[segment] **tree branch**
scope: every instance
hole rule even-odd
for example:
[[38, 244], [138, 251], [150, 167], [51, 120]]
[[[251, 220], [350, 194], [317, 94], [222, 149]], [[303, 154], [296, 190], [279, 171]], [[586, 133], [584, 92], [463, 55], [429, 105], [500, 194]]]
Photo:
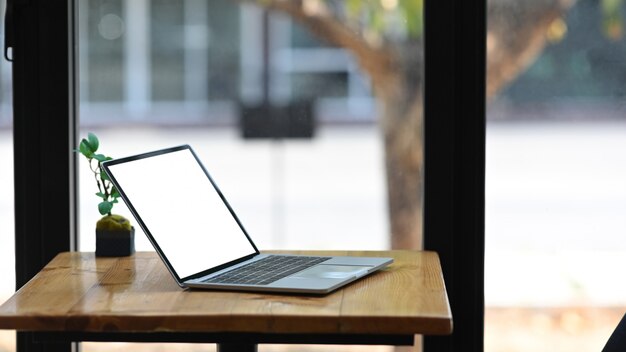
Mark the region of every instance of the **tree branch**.
[[382, 46], [378, 48], [368, 43], [362, 36], [346, 25], [339, 19], [332, 15], [329, 11], [320, 13], [308, 13], [303, 6], [301, 1], [279, 0], [267, 0], [258, 2], [258, 4], [272, 10], [276, 10], [287, 14], [292, 18], [308, 28], [313, 33], [320, 38], [332, 44], [349, 50], [356, 58], [360, 66], [369, 76], [375, 88], [378, 89], [388, 85], [388, 82], [396, 76], [394, 67], [398, 65], [396, 54], [388, 48]]
[[489, 0], [488, 7], [487, 54], [487, 98], [492, 98], [531, 64], [542, 51], [547, 42], [546, 33], [555, 20], [560, 19], [576, 0], [529, 0], [525, 1], [509, 0]]

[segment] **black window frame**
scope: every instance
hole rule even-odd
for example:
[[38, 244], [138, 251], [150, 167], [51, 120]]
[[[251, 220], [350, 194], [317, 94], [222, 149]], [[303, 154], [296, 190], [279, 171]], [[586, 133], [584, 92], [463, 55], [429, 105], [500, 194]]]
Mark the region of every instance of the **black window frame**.
[[437, 251], [440, 257], [454, 322], [454, 333], [448, 337], [424, 337], [424, 351], [484, 351], [484, 262], [485, 240], [484, 232], [486, 103], [485, 98], [486, 64], [486, 0], [466, 1], [461, 0], [445, 1], [425, 0], [424, 4], [425, 22], [425, 76], [424, 111], [425, 121], [424, 228], [424, 249]]
[[[7, 13], [14, 26], [5, 40], [11, 45], [13, 80], [13, 123], [15, 208], [15, 255], [16, 289], [20, 288], [60, 252], [77, 249], [77, 176], [76, 172], [77, 156], [72, 150], [76, 144], [78, 120], [76, 105], [76, 66], [74, 60], [76, 56], [75, 0], [7, 0], [7, 5], [12, 11]], [[17, 332], [17, 350], [22, 351], [65, 351], [73, 349], [70, 343], [37, 343], [37, 334], [26, 332]]]
[[[425, 44], [425, 149], [424, 248], [439, 252], [454, 319], [454, 333], [448, 337], [424, 337], [424, 351], [483, 351], [484, 303], [484, 208], [485, 142], [485, 77], [486, 1], [438, 1], [428, 0], [424, 2]], [[8, 0], [13, 6], [13, 61], [15, 201], [16, 288], [21, 287], [58, 253], [77, 249], [77, 157], [73, 150], [76, 145], [78, 124], [76, 83], [77, 75], [76, 0]], [[66, 343], [34, 343], [37, 334], [18, 333], [18, 351], [50, 350], [70, 350], [72, 346]]]

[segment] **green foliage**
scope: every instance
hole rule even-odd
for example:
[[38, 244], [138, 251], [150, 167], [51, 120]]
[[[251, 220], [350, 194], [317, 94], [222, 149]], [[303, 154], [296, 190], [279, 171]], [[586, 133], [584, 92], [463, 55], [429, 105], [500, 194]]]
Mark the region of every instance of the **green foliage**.
[[103, 171], [101, 163], [108, 160], [112, 160], [112, 158], [101, 154], [96, 154], [100, 145], [99, 140], [96, 135], [89, 132], [87, 138], [83, 138], [80, 143], [77, 152], [85, 156], [89, 163], [90, 168], [94, 175], [98, 190], [98, 192], [94, 194], [102, 200], [98, 205], [98, 210], [101, 215], [107, 215], [102, 219], [114, 217], [121, 217], [118, 215], [112, 215], [111, 212], [113, 207], [118, 201], [120, 194], [111, 182], [107, 174]]
[[408, 28], [408, 32], [415, 36], [421, 36], [423, 32], [423, 0], [400, 0], [400, 7], [402, 8], [404, 15], [407, 20], [406, 23]]
[[623, 32], [623, 25], [622, 6], [623, 0], [601, 0], [601, 6], [603, 17], [603, 28], [605, 35], [612, 39], [617, 40], [621, 39]]
[[345, 0], [345, 9], [349, 22], [356, 24], [365, 30], [380, 36], [388, 36], [394, 33], [403, 32], [406, 37], [420, 37], [423, 32], [423, 0]]
[[112, 202], [104, 201], [100, 203], [99, 202], [98, 207], [99, 211], [101, 215], [110, 215], [113, 207], [113, 203]]

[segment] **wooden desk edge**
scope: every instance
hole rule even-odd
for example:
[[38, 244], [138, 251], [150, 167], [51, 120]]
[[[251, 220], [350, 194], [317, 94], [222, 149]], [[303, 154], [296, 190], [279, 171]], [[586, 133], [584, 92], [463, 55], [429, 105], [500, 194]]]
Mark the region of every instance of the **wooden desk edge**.
[[[179, 332], [183, 330], [170, 328], [137, 328], [137, 326], [150, 326], [150, 324], [142, 324], [141, 321], [151, 322], [155, 319], [164, 321], [172, 317], [162, 316], [146, 316], [142, 317], [132, 316], [135, 326], [123, 329], [108, 326], [104, 324], [93, 323], [93, 316], [77, 315], [69, 315], [64, 317], [37, 315], [35, 325], [31, 317], [6, 317], [0, 316], [0, 330], [32, 331], [51, 332], [80, 331], [94, 333], [117, 332], [138, 333], [161, 332]], [[362, 333], [369, 334], [416, 334], [414, 329], [418, 329], [422, 335], [447, 335], [453, 332], [452, 322], [446, 318], [435, 317], [429, 318], [422, 318], [412, 322], [407, 318], [407, 326], [414, 328], [404, 330], [379, 328], [384, 325], [384, 319], [379, 319], [372, 329], [350, 329], [353, 323], [357, 325], [364, 318], [358, 317], [342, 318], [341, 326], [328, 328], [304, 329], [298, 328], [302, 324], [296, 324], [294, 328], [288, 328], [292, 321], [285, 319], [280, 325], [284, 328], [278, 333], [289, 334], [334, 334], [338, 335]], [[259, 333], [254, 327], [258, 325], [257, 319], [245, 316], [250, 323], [250, 329], [223, 329], [224, 332], [239, 333]], [[187, 327], [183, 331], [192, 333], [197, 332], [205, 332], [205, 329], [195, 329], [191, 327]], [[205, 319], [199, 315], [198, 317], [189, 317], [188, 321], [192, 326], [194, 320]], [[116, 320], [122, 320], [129, 318], [122, 315], [115, 315]], [[317, 317], [306, 317], [306, 321], [314, 321]], [[314, 327], [321, 325], [313, 323]]]
[[[100, 319], [93, 319], [94, 315], [69, 314], [61, 316], [53, 314], [33, 314], [13, 315], [2, 310], [3, 306], [13, 299], [13, 297], [0, 306], [0, 329], [5, 329], [25, 331], [66, 331], [79, 330], [87, 332], [110, 332], [119, 331], [106, 326], [106, 324], [96, 322]], [[421, 334], [436, 335], [450, 334], [454, 328], [448, 302], [448, 316], [439, 316], [412, 318], [406, 317], [406, 326], [410, 326], [414, 329], [403, 331], [396, 329], [392, 331], [386, 330], [386, 317], [375, 317], [373, 325], [377, 328], [370, 331], [357, 330], [361, 333], [413, 334], [417, 326]], [[342, 323], [332, 329], [306, 330], [290, 328], [290, 323], [302, 318], [296, 316], [283, 318], [281, 325], [285, 328], [280, 332], [289, 333], [320, 333], [343, 334], [357, 333], [349, 327], [363, 317], [353, 316], [345, 316], [341, 318]], [[294, 251], [303, 253], [327, 253], [335, 255], [360, 255], [395, 256], [414, 251], [408, 250], [392, 250], [394, 251]], [[113, 317], [113, 320], [124, 320], [130, 317], [136, 321], [147, 320], [160, 320], [164, 321], [173, 318], [167, 315], [147, 315], [101, 314], [104, 319]], [[96, 257], [90, 252], [64, 252], [58, 254], [48, 265], [58, 265], [69, 260], [74, 256], [89, 260]], [[172, 328], [158, 329], [130, 329], [123, 331], [136, 332], [144, 332], [161, 331], [168, 332], [181, 331]], [[149, 258], [156, 255], [154, 252], [137, 252], [136, 257]], [[420, 251], [436, 258], [436, 264], [440, 267], [439, 257], [436, 252], [428, 251]], [[323, 320], [324, 317], [305, 316], [306, 320], [316, 319]], [[192, 320], [202, 318], [191, 315], [182, 318]], [[235, 332], [254, 332], [254, 328], [248, 331], [241, 330], [228, 330]], [[124, 258], [102, 258], [111, 261], [116, 261]], [[189, 324], [186, 331], [204, 331], [188, 328], [194, 324]], [[245, 319], [262, 319], [245, 315]], [[271, 251], [281, 253], [293, 251]], [[325, 324], [312, 324], [318, 326], [322, 326]], [[398, 318], [390, 318], [397, 322]], [[29, 285], [27, 284], [18, 293]], [[259, 324], [252, 324], [253, 327]]]

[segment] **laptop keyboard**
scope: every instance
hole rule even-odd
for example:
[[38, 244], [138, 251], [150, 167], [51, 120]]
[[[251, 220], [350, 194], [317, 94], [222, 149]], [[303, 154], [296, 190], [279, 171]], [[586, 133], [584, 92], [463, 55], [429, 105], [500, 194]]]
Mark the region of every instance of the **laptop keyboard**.
[[266, 285], [285, 277], [330, 259], [331, 257], [288, 256], [280, 255], [272, 255], [259, 260], [245, 265], [206, 280], [203, 282], [210, 283], [243, 284], [248, 285]]

